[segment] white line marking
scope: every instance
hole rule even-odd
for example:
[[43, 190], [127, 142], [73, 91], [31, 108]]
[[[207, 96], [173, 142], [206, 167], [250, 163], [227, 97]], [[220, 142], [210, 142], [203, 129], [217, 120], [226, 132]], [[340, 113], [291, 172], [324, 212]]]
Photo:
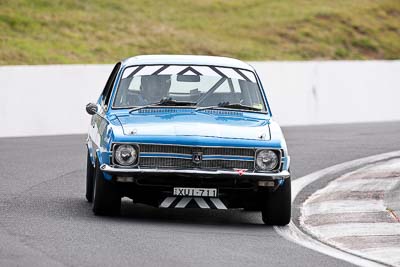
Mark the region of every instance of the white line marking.
[[380, 267], [384, 266], [384, 265], [365, 259], [359, 257], [345, 252], [322, 243], [316, 240], [305, 234], [291, 221], [287, 226], [282, 227], [274, 226], [275, 231], [280, 235], [286, 239], [293, 242], [305, 247], [324, 254], [332, 257], [346, 261], [350, 263], [355, 264], [360, 266], [373, 267], [379, 266]]
[[[283, 227], [273, 226], [276, 232], [286, 239], [308, 248], [330, 256], [336, 258], [361, 266], [384, 266], [384, 265], [362, 258], [329, 246], [324, 244], [319, 241], [312, 238], [305, 234], [292, 222], [288, 225]], [[306, 186], [323, 177], [323, 176], [330, 175], [352, 168], [359, 167], [363, 165], [394, 157], [400, 157], [400, 151], [391, 152], [377, 155], [355, 160], [335, 165], [302, 177], [292, 181], [292, 202], [302, 189]]]
[[200, 208], [205, 209], [210, 209], [210, 206], [206, 203], [204, 199], [200, 197], [195, 197], [194, 199]]
[[400, 266], [400, 248], [398, 247], [382, 247], [380, 248], [374, 248], [364, 249], [360, 250], [361, 252], [366, 254], [371, 255], [372, 258], [376, 258], [376, 259], [380, 258], [385, 257], [388, 263], [394, 266]]
[[210, 199], [214, 205], [215, 205], [217, 209], [226, 210], [227, 208], [222, 201], [218, 198], [210, 198]]
[[192, 199], [191, 197], [183, 197], [178, 203], [175, 207], [176, 208], [185, 208], [186, 206]]
[[173, 202], [176, 198], [177, 197], [168, 197], [160, 204], [160, 208], [168, 208]]

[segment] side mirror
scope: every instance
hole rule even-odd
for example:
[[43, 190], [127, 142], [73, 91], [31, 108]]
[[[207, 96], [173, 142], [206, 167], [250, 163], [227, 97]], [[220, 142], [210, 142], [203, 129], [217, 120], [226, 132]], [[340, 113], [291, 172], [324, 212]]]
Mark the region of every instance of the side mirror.
[[86, 112], [90, 115], [95, 115], [97, 113], [98, 109], [96, 104], [92, 103], [88, 103], [86, 106]]

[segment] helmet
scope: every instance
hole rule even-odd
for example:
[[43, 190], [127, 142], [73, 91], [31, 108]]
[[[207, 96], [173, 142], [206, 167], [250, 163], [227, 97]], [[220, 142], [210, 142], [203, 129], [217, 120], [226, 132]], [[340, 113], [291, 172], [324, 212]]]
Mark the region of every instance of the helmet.
[[141, 77], [141, 83], [140, 92], [143, 98], [149, 102], [147, 103], [153, 103], [161, 100], [162, 99], [167, 97], [168, 95], [171, 84], [171, 76], [169, 75], [147, 75]]

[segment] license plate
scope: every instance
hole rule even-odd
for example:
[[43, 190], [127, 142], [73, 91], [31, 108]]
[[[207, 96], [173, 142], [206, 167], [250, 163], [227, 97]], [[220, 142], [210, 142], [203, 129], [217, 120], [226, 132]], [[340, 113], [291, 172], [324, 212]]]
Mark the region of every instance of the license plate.
[[217, 197], [218, 193], [218, 192], [216, 188], [189, 188], [175, 187], [173, 191], [173, 195], [176, 196], [183, 196], [202, 197]]

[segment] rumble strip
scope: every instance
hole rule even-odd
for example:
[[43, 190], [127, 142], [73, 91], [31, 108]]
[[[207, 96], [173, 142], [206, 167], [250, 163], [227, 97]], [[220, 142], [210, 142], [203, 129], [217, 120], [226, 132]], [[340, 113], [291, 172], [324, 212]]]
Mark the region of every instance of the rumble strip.
[[[275, 226], [274, 228], [277, 233], [288, 240], [308, 248], [314, 250], [332, 257], [340, 259], [359, 266], [387, 266], [386, 264], [367, 258], [363, 255], [357, 255], [354, 252], [346, 251], [342, 248], [336, 248], [333, 246], [322, 242], [302, 231], [292, 220], [287, 226], [281, 227]], [[292, 181], [292, 203], [298, 195], [305, 187], [314, 182], [327, 176], [334, 177], [339, 173], [347, 171], [351, 169], [358, 168], [381, 161], [386, 161], [400, 157], [400, 150], [363, 158], [343, 163], [332, 166], [299, 178]], [[390, 250], [386, 250], [389, 259], [393, 255]]]
[[324, 242], [354, 254], [388, 264], [400, 267], [400, 225], [396, 213], [397, 203], [385, 201], [388, 195], [400, 186], [400, 158], [387, 161], [367, 166], [339, 177], [330, 183], [324, 188], [316, 192], [304, 202], [300, 219], [300, 223], [305, 230]]

